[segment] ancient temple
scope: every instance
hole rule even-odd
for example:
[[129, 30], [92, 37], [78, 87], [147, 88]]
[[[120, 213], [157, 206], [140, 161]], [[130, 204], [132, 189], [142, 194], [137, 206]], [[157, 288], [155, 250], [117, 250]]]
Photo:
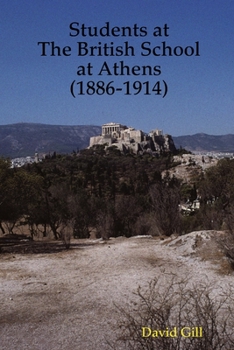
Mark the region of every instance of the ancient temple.
[[157, 129], [151, 130], [148, 134], [140, 130], [117, 123], [111, 122], [102, 125], [102, 134], [98, 136], [90, 137], [90, 147], [98, 144], [102, 144], [108, 146], [115, 145], [119, 149], [124, 152], [131, 150], [135, 153], [148, 152], [154, 152], [158, 153], [163, 151], [170, 151], [174, 152], [175, 148], [174, 143], [170, 135], [163, 135], [162, 130]]

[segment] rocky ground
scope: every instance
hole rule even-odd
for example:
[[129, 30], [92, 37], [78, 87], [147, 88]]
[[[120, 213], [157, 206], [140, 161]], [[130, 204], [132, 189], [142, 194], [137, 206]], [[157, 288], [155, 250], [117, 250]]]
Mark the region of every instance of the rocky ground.
[[182, 154], [184, 155], [174, 156], [174, 159], [173, 157], [175, 163], [179, 163], [174, 167], [169, 170], [169, 172], [171, 176], [173, 175], [177, 178], [183, 180], [183, 182], [188, 183], [193, 182], [195, 178], [209, 168], [213, 166], [217, 165], [218, 159], [210, 157], [206, 155]]
[[12, 253], [1, 253], [0, 258], [0, 337], [1, 341], [0, 346], [2, 350], [94, 350], [102, 350], [109, 349], [106, 339], [114, 342], [118, 329], [119, 314], [115, 304], [124, 307], [137, 297], [133, 294], [139, 285], [144, 286], [154, 277], [170, 273], [190, 277], [190, 282], [196, 284], [200, 281], [210, 281], [216, 290], [226, 285], [233, 285], [233, 273], [228, 262], [224, 257], [216, 243], [216, 238], [224, 234], [222, 232], [208, 231], [190, 233], [185, 236], [164, 239], [148, 237], [118, 238], [107, 241], [97, 240], [73, 240], [70, 249], [66, 250], [60, 245], [43, 253], [38, 249]]

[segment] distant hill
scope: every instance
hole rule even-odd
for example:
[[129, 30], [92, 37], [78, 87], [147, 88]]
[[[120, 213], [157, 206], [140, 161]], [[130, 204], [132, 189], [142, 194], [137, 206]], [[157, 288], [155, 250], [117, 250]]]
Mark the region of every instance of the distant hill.
[[214, 135], [210, 135], [202, 133], [196, 133], [198, 134], [182, 136], [174, 137], [173, 138], [176, 148], [180, 148], [181, 145], [181, 147], [193, 152], [197, 151], [198, 152], [226, 152], [233, 153], [234, 151], [234, 135], [230, 134], [218, 136]]
[[[83, 125], [71, 126], [53, 125], [30, 123], [16, 123], [18, 124], [0, 125], [0, 156], [14, 158], [18, 157], [33, 156], [36, 152], [40, 154], [43, 153], [51, 153], [55, 152], [60, 153], [70, 153], [74, 150], [82, 149], [88, 147], [90, 137], [100, 135], [101, 133], [101, 127], [93, 125]], [[191, 151], [203, 151], [207, 152], [211, 151], [218, 152], [234, 152], [234, 135], [230, 135], [216, 136], [199, 133], [201, 134], [173, 137], [174, 142], [177, 148], [181, 147]]]
[[8, 157], [12, 158], [30, 156], [34, 155], [36, 153], [45, 153], [54, 152], [61, 153], [70, 153], [74, 150], [86, 148], [89, 144], [89, 140], [91, 136], [99, 135], [101, 132], [101, 127], [99, 126], [88, 125], [70, 126], [53, 125], [30, 123], [16, 123], [18, 124], [0, 125], [0, 156]]

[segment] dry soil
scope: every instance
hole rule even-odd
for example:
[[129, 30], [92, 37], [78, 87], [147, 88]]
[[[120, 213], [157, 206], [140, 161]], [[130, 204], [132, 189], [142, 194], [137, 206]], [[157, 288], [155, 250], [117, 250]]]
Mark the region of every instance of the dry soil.
[[218, 292], [221, 287], [233, 284], [233, 273], [216, 244], [215, 239], [222, 232], [203, 231], [176, 238], [164, 239], [148, 237], [122, 238], [111, 239], [107, 241], [97, 240], [73, 240], [70, 250], [61, 250], [43, 253], [30, 253], [16, 254], [4, 253], [0, 255], [0, 350], [102, 350], [109, 349], [106, 339], [115, 340], [119, 317], [115, 304], [123, 307], [135, 298], [134, 293], [139, 285], [146, 286], [148, 282], [156, 276], [172, 273], [182, 276], [189, 276], [191, 283], [196, 283], [200, 281], [210, 281]]

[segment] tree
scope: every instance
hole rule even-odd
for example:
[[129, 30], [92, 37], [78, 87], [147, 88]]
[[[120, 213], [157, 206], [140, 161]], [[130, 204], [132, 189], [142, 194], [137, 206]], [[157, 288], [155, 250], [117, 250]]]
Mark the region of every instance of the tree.
[[115, 234], [116, 236], [123, 235], [127, 237], [130, 237], [136, 235], [136, 225], [138, 217], [141, 215], [143, 211], [141, 206], [137, 199], [137, 198], [132, 195], [127, 195], [123, 196], [123, 195], [117, 197], [114, 205], [114, 212], [115, 230]]
[[6, 171], [6, 164], [4, 167], [4, 176], [0, 170], [1, 183], [1, 192], [2, 200], [0, 204], [0, 221], [5, 223], [8, 228], [8, 231], [12, 233], [15, 225], [21, 218], [26, 219], [25, 223], [27, 222], [27, 218], [29, 218], [30, 213], [30, 209], [34, 203], [36, 203], [41, 188], [42, 182], [41, 177], [35, 174], [31, 174], [22, 168], [16, 169], [10, 169]]
[[180, 182], [175, 178], [170, 178], [168, 174], [166, 177], [162, 179], [155, 184], [150, 187], [149, 192], [151, 204], [151, 209], [158, 233], [164, 235], [169, 236], [174, 233], [179, 231], [181, 219], [180, 218], [179, 208], [180, 198]]
[[50, 188], [44, 191], [44, 197], [45, 203], [44, 201], [46, 212], [46, 220], [52, 231], [55, 239], [60, 238], [60, 234], [58, 230], [61, 226], [62, 227], [67, 224], [69, 220], [68, 199], [68, 191], [65, 185], [60, 184], [59, 186], [52, 185]]
[[205, 228], [212, 229], [221, 229], [223, 223], [226, 223], [231, 231], [233, 230], [233, 219], [234, 195], [234, 161], [229, 159], [221, 159], [217, 165], [208, 169], [205, 174], [203, 179], [200, 184], [199, 189], [199, 193], [201, 197], [201, 211]]
[[84, 190], [81, 189], [75, 193], [70, 193], [68, 200], [68, 208], [70, 216], [70, 220], [73, 231], [74, 238], [90, 238], [90, 233], [93, 227], [95, 227], [97, 211], [97, 204], [94, 197], [89, 194]]

